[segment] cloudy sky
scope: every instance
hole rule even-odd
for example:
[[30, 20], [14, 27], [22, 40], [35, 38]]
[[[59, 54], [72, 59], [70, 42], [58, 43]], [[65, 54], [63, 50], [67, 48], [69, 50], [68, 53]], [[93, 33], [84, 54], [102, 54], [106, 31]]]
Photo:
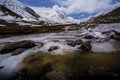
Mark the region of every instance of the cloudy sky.
[[30, 6], [39, 7], [44, 7], [54, 9], [52, 8], [59, 10], [57, 11], [63, 12], [66, 16], [70, 16], [75, 18], [78, 19], [87, 18], [87, 17], [95, 15], [102, 11], [108, 10], [112, 8], [112, 7], [116, 5], [120, 5], [120, 0], [18, 0], [25, 4]]

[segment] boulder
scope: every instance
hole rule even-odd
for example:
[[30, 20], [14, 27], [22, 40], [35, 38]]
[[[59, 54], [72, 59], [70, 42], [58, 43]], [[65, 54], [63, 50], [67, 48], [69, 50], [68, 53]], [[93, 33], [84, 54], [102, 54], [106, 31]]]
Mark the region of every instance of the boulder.
[[81, 50], [84, 51], [91, 51], [92, 46], [91, 45], [90, 41], [87, 41], [83, 43], [80, 47]]
[[71, 75], [65, 73], [61, 71], [51, 71], [51, 72], [45, 75], [42, 80], [73, 80], [72, 77], [73, 76], [69, 76]]
[[28, 40], [24, 40], [24, 41], [15, 42], [11, 43], [9, 43], [4, 46], [3, 47], [0, 51], [1, 54], [7, 53], [15, 51], [15, 50], [20, 48], [24, 48], [28, 49], [33, 47], [36, 46], [35, 42], [33, 41]]
[[59, 47], [57, 46], [52, 46], [47, 50], [49, 51], [53, 51], [59, 49]]

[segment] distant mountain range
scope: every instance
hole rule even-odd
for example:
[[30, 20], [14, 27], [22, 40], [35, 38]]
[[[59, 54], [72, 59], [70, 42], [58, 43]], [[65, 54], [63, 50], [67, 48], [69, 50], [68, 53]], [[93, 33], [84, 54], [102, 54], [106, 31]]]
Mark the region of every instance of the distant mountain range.
[[40, 23], [44, 21], [45, 23], [56, 24], [67, 24], [76, 23], [77, 20], [74, 19], [69, 17], [65, 17], [63, 14], [56, 12], [58, 11], [45, 9], [40, 8], [38, 9], [37, 7], [37, 9], [34, 7], [35, 8], [27, 6], [16, 0], [0, 0], [0, 24], [4, 24], [9, 23], [20, 22], [18, 23], [23, 22], [19, 25], [24, 25], [22, 24], [28, 25], [26, 24], [30, 25], [27, 23], [28, 24], [24, 23], [27, 21], [28, 22], [32, 22], [34, 21], [39, 24], [40, 21]]
[[[16, 0], [0, 0], [0, 26], [5, 26], [10, 24], [8, 23], [12, 23], [20, 25], [37, 25], [54, 24], [52, 25], [57, 24], [69, 24], [78, 23], [81, 21], [70, 17], [67, 17], [62, 13], [56, 10], [48, 8], [33, 7], [27, 6], [20, 2]], [[90, 18], [87, 22], [92, 23], [109, 23], [120, 22], [120, 6], [119, 6], [117, 7], [116, 7], [108, 12], [101, 14], [95, 17]]]

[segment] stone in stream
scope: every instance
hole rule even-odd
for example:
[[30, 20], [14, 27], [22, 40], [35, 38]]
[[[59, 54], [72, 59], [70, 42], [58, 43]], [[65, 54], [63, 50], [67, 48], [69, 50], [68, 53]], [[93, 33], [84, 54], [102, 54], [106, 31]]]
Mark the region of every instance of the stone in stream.
[[36, 46], [35, 42], [33, 41], [28, 40], [24, 40], [24, 41], [15, 42], [11, 43], [9, 43], [4, 46], [3, 47], [0, 51], [0, 55], [1, 54], [12, 52], [16, 50], [16, 49], [23, 48], [28, 49], [33, 47]]

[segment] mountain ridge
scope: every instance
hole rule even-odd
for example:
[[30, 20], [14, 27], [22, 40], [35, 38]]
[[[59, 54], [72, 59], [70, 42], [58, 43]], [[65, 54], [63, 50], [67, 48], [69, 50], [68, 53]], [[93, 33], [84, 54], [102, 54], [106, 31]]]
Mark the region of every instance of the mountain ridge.
[[120, 21], [120, 6], [118, 6], [116, 7], [110, 11], [106, 12], [108, 13], [101, 14], [97, 16], [93, 17], [87, 20], [89, 21], [86, 22], [93, 23], [119, 23]]

